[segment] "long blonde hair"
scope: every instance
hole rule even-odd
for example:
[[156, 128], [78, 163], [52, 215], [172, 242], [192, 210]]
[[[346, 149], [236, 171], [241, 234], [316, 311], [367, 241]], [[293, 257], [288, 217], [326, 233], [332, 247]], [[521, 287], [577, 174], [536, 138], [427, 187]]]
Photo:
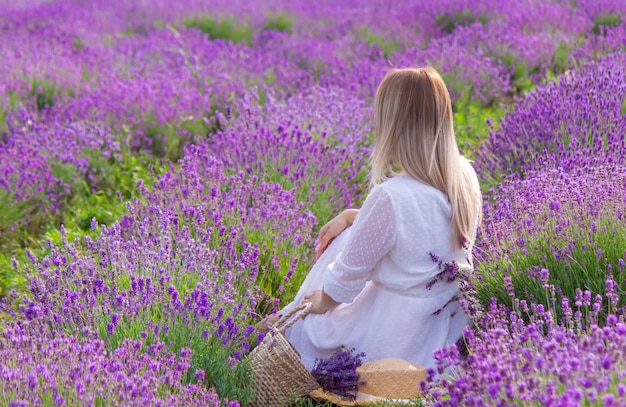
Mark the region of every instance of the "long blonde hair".
[[454, 132], [452, 107], [449, 94], [441, 76], [433, 68], [408, 68], [391, 70], [384, 78], [377, 89], [374, 103], [375, 111], [375, 137], [374, 150], [371, 157], [371, 169], [370, 180], [373, 185], [403, 171], [413, 178], [434, 187], [447, 194], [452, 210], [453, 242], [460, 247], [470, 243], [474, 224], [481, 220], [481, 194], [473, 171], [465, 158], [460, 155]]

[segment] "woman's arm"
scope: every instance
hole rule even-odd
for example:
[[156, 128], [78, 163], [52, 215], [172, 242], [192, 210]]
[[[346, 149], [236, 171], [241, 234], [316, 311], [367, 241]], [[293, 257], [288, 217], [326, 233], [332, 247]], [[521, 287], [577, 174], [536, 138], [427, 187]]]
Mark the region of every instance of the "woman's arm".
[[319, 232], [316, 247], [316, 261], [320, 257], [325, 250], [335, 237], [348, 227], [352, 225], [360, 209], [346, 209], [326, 224]]
[[315, 314], [322, 314], [337, 307], [341, 303], [335, 301], [322, 290], [318, 290], [304, 296], [304, 302], [311, 302], [312, 306], [310, 309], [310, 313]]
[[365, 286], [378, 262], [391, 250], [395, 243], [396, 237], [396, 224], [394, 210], [390, 197], [380, 188], [374, 188], [368, 196], [353, 224], [350, 236], [338, 257], [327, 268], [324, 275], [323, 289], [320, 293], [320, 311], [338, 303], [351, 303]]

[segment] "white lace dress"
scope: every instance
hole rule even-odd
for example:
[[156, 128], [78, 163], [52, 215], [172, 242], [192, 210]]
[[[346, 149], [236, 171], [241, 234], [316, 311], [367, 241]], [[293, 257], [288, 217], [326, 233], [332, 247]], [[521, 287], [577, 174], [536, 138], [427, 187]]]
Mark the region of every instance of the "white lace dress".
[[471, 270], [471, 249], [453, 249], [451, 242], [451, 206], [445, 194], [403, 174], [374, 187], [366, 199], [353, 224], [334, 240], [310, 271], [293, 301], [283, 309], [283, 313], [302, 302], [304, 295], [322, 288], [331, 298], [343, 304], [325, 314], [309, 315], [286, 331], [285, 335], [299, 353], [308, 369], [312, 369], [316, 359], [330, 356], [336, 349], [343, 345], [366, 354], [364, 361], [395, 357], [428, 367], [434, 367], [433, 350], [455, 343], [460, 337], [469, 320], [457, 301], [460, 283], [437, 277], [442, 270], [433, 255], [444, 263], [454, 261], [462, 268]]

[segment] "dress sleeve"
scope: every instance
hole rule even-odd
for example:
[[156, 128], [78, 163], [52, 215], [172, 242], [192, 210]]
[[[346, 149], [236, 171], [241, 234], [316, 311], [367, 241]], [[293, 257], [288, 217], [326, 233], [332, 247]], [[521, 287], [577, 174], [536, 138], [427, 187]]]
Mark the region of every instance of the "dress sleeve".
[[369, 194], [357, 216], [353, 224], [350, 236], [343, 251], [339, 254], [335, 262], [329, 265], [324, 278], [324, 292], [337, 302], [350, 303], [362, 290], [379, 260], [390, 251], [395, 242], [396, 230], [394, 211], [390, 196], [378, 185]]

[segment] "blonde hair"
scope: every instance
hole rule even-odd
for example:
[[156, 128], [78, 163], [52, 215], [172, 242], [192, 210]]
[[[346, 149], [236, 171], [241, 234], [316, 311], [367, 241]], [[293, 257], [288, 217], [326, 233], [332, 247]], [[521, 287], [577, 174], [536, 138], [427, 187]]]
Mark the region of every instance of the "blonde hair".
[[441, 76], [432, 68], [393, 69], [384, 77], [377, 90], [374, 103], [375, 111], [375, 137], [374, 148], [371, 158], [371, 169], [370, 180], [373, 185], [402, 171], [417, 180], [434, 187], [447, 194], [452, 210], [453, 240], [460, 248], [470, 243], [474, 224], [481, 221], [481, 196], [475, 175], [467, 160], [460, 155], [453, 128], [453, 115], [449, 94]]

